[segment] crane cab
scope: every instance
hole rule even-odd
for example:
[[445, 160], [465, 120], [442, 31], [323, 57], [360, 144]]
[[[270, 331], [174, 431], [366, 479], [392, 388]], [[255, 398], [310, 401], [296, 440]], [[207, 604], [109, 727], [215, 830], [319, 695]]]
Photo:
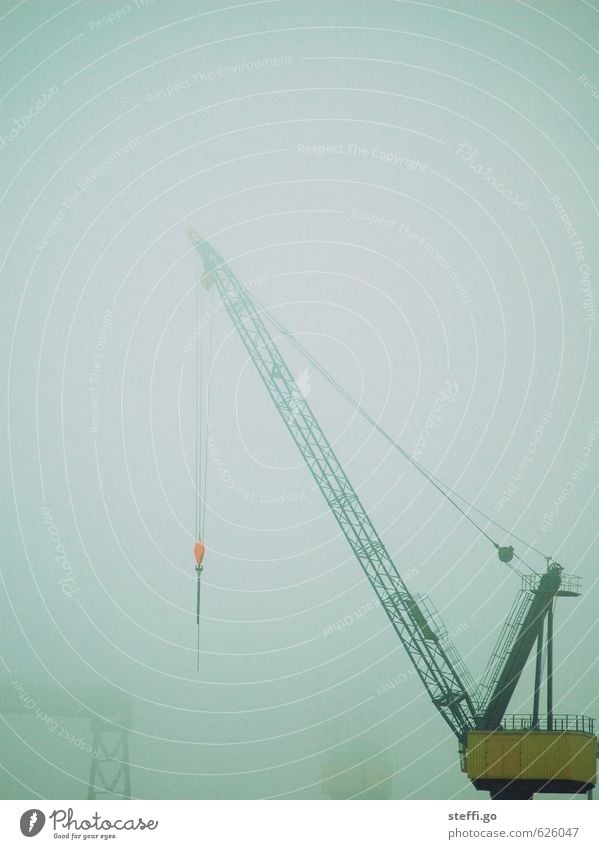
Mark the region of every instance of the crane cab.
[[490, 792], [492, 798], [514, 798], [529, 799], [536, 793], [557, 793], [578, 794], [589, 793], [596, 784], [597, 739], [593, 732], [593, 720], [586, 716], [556, 715], [551, 720], [551, 730], [548, 730], [547, 717], [540, 717], [537, 727], [532, 727], [532, 715], [506, 716], [500, 729], [490, 731], [478, 730], [468, 732], [463, 769], [477, 789]]

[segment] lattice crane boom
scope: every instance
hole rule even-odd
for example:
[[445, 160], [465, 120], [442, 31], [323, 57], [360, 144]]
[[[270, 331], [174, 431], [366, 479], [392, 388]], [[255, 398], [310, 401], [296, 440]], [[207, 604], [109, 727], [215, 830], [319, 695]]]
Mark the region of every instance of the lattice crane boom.
[[298, 389], [291, 373], [273, 340], [258, 310], [240, 282], [213, 247], [191, 229], [187, 233], [204, 262], [203, 286], [215, 286], [267, 390], [345, 537], [407, 652], [432, 701], [460, 741], [464, 741], [468, 730], [474, 727], [476, 714], [475, 696], [469, 688], [470, 680], [449, 641], [426, 616], [419, 601], [410, 592], [306, 400]]

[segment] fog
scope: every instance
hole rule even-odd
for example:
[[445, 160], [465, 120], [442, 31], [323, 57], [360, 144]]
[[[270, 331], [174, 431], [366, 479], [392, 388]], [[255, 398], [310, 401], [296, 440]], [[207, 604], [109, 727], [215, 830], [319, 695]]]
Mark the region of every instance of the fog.
[[[596, 473], [599, 418], [592, 334], [596, 310], [597, 182], [598, 15], [587, 3], [485, 4], [464, 0], [437, 3], [251, 2], [222, 8], [210, 2], [2, 2], [2, 47], [3, 321], [2, 516], [0, 795], [4, 798], [86, 798], [95, 751], [94, 727], [126, 733], [133, 798], [481, 798], [460, 771], [455, 737], [434, 708], [281, 420], [213, 287], [203, 295], [206, 323], [196, 329], [195, 299], [203, 265], [184, 231], [193, 226], [217, 248], [245, 287], [406, 450], [510, 534], [471, 513], [494, 542], [511, 545], [534, 570], [544, 570], [543, 552], [583, 579], [583, 596], [558, 600], [556, 618], [555, 711], [597, 716], [597, 688]], [[470, 672], [479, 679], [521, 583], [486, 538], [368, 424], [284, 338], [276, 341], [411, 591], [430, 595]], [[211, 332], [210, 392], [205, 541], [199, 667], [196, 671], [195, 524], [196, 344]], [[527, 670], [509, 710], [531, 712], [531, 673]]]

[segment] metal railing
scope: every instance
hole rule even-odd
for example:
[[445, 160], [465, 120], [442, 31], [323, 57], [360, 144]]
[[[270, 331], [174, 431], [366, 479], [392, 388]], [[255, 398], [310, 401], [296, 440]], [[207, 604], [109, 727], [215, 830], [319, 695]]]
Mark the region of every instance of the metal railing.
[[481, 706], [481, 697], [478, 684], [476, 683], [457, 650], [442, 618], [428, 594], [414, 594], [414, 599], [425, 616], [428, 625], [434, 634], [438, 637], [441, 646], [460, 678], [467, 692], [474, 704], [477, 711]]
[[553, 714], [551, 728], [549, 726], [548, 715], [539, 715], [537, 723], [533, 725], [533, 714], [514, 714], [505, 716], [501, 725], [501, 730], [511, 731], [536, 730], [560, 732], [571, 731], [583, 732], [590, 734], [594, 734], [594, 719], [585, 715], [563, 714]]
[[[563, 573], [561, 576], [560, 591], [570, 593], [577, 595], [581, 595], [581, 577]], [[522, 589], [527, 592], [536, 592], [539, 582], [541, 576], [534, 574], [526, 574], [522, 576]]]
[[[534, 597], [532, 593], [536, 587], [532, 587], [527, 590], [523, 589], [517, 596], [502, 627], [496, 644], [483, 674], [480, 685], [481, 709], [485, 708], [500, 674], [508, 655], [512, 650], [522, 624]], [[533, 575], [532, 579], [538, 577]]]

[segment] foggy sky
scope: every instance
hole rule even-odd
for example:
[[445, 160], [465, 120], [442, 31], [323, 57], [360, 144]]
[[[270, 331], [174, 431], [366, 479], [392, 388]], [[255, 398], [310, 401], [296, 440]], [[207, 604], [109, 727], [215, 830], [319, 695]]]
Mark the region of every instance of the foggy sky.
[[[597, 354], [593, 344], [597, 258], [598, 14], [585, 3], [369, 2], [248, 2], [229, 8], [206, 2], [5, 2], [0, 2], [3, 83], [0, 122], [3, 198], [3, 486], [2, 689], [88, 691], [103, 689], [131, 703], [130, 755], [133, 796], [149, 798], [321, 798], [325, 776], [348, 770], [334, 792], [403, 798], [482, 798], [459, 771], [456, 740], [434, 709], [281, 421], [214, 291], [205, 294], [204, 351], [211, 327], [210, 420], [200, 671], [195, 668], [194, 488], [195, 293], [202, 267], [183, 229], [194, 226], [214, 244], [244, 284], [409, 453], [524, 543], [473, 515], [495, 542], [510, 544], [538, 572], [545, 561], [529, 544], [583, 578], [583, 597], [559, 600], [556, 621], [556, 712], [597, 715], [597, 677], [591, 668], [598, 639], [596, 562]], [[411, 590], [430, 594], [471, 673], [479, 679], [520, 584], [485, 538], [377, 434], [284, 339], [280, 347]], [[87, 792], [90, 754], [28, 709], [1, 717], [3, 798], [82, 798]], [[91, 742], [88, 720], [56, 716], [58, 727]], [[530, 669], [509, 712], [531, 712]]]

